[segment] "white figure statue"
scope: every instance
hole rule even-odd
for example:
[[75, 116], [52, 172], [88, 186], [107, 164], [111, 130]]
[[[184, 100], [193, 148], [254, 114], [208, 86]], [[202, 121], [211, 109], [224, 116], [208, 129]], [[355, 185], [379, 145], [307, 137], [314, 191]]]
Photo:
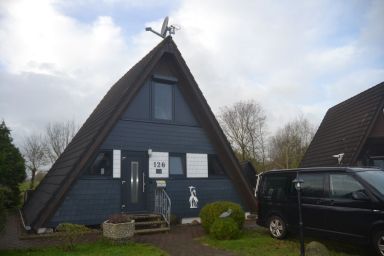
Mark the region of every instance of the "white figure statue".
[[189, 186], [190, 191], [190, 195], [191, 194], [189, 198], [190, 208], [198, 208], [198, 199], [196, 195], [196, 188], [193, 186]]

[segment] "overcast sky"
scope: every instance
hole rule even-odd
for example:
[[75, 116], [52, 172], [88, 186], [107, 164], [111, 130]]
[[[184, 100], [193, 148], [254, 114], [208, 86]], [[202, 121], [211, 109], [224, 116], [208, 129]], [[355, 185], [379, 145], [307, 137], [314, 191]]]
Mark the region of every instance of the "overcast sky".
[[24, 137], [34, 132], [42, 131], [48, 122], [73, 119], [81, 125], [110, 87], [151, 49], [160, 42], [160, 38], [144, 30], [147, 25], [159, 30], [164, 17], [168, 15], [171, 23], [181, 26], [174, 39], [211, 107], [215, 113], [223, 106], [242, 100], [255, 99], [266, 109], [269, 129], [273, 131], [289, 120], [303, 114], [318, 126], [328, 108], [358, 93], [384, 81], [384, 1], [351, 0], [339, 1], [277, 1], [203, 0], [199, 1], [183, 0], [178, 1], [144, 0], [75, 0], [68, 1], [50, 0], [0, 0], [0, 119], [4, 119], [12, 131], [16, 144], [20, 145]]

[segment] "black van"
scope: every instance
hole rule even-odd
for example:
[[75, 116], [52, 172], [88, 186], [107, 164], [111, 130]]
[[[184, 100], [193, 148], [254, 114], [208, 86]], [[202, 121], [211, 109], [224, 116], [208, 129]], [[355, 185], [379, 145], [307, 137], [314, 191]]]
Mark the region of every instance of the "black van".
[[297, 192], [292, 181], [297, 178], [304, 181], [301, 187], [304, 233], [312, 232], [330, 237], [346, 238], [350, 241], [357, 242], [372, 243], [378, 254], [384, 256], [384, 170], [376, 168], [353, 168], [334, 167], [330, 168], [311, 168], [267, 171], [259, 175], [255, 192], [258, 204], [258, 212], [257, 223], [268, 228], [274, 238], [281, 239], [285, 237], [288, 231], [298, 231], [298, 215]]

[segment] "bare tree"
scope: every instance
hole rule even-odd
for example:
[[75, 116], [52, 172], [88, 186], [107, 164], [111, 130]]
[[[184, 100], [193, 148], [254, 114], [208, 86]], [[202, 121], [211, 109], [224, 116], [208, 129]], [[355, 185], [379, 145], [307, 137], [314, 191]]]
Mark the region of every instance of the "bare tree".
[[78, 127], [73, 120], [71, 121], [61, 122], [49, 123], [46, 127], [45, 144], [45, 148], [46, 154], [52, 164], [53, 164], [62, 153], [75, 135], [78, 129]]
[[266, 145], [265, 141], [266, 131], [265, 129], [266, 125], [266, 116], [262, 107], [256, 101], [241, 101], [232, 105], [221, 108], [218, 117], [223, 130], [235, 151], [238, 152], [240, 160], [253, 160], [261, 164], [263, 169], [265, 169], [266, 153]]
[[271, 138], [270, 143], [270, 156], [273, 166], [279, 168], [295, 168], [299, 166], [301, 160], [313, 137], [315, 133], [315, 129], [313, 125], [304, 117], [301, 116], [295, 120], [288, 123], [282, 128], [277, 131], [275, 135]]
[[34, 185], [36, 172], [41, 171], [40, 168], [47, 164], [48, 162], [47, 155], [46, 157], [43, 138], [41, 135], [37, 134], [32, 134], [25, 139], [23, 146], [23, 150], [22, 150], [25, 161], [27, 167], [31, 172], [31, 176], [30, 189], [33, 189]]

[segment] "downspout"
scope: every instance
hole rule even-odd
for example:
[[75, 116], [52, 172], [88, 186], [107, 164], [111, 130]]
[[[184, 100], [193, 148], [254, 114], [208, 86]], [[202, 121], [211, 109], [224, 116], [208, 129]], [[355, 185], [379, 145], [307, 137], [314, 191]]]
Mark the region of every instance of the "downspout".
[[23, 228], [27, 231], [30, 231], [31, 230], [31, 226], [26, 226], [25, 223], [22, 213], [20, 209], [18, 209], [20, 216], [20, 220], [21, 218]]

